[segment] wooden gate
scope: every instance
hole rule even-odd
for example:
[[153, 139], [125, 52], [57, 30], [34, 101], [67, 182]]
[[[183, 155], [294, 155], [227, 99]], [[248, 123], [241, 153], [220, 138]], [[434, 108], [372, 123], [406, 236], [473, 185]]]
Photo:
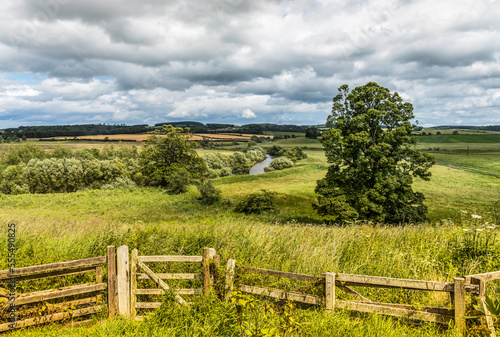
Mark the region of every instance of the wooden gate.
[[[137, 248], [132, 251], [130, 262], [130, 274], [128, 278], [128, 247], [124, 246], [118, 248], [118, 273], [119, 305], [120, 315], [140, 321], [144, 317], [137, 312], [145, 312], [149, 309], [158, 309], [162, 304], [157, 300], [167, 291], [173, 291], [176, 300], [179, 304], [186, 305], [190, 303], [184, 296], [199, 295], [210, 290], [214, 274], [209, 267], [212, 262], [218, 263], [219, 259], [214, 248], [204, 248], [201, 256], [164, 255], [150, 256], [140, 256]], [[191, 272], [178, 273], [168, 272], [155, 272], [154, 269], [171, 269], [176, 267], [172, 264], [187, 263]], [[186, 281], [190, 283], [188, 287], [184, 285]], [[149, 264], [155, 264], [154, 268]]]
[[[106, 307], [102, 297], [103, 292], [108, 288], [113, 294], [108, 294], [108, 308], [111, 316], [116, 312], [114, 304], [114, 284], [108, 285], [114, 282], [114, 271], [110, 269], [114, 267], [115, 253], [114, 246], [109, 246], [107, 256], [96, 257], [72, 261], [33, 266], [0, 271], [0, 283], [5, 284], [15, 283], [17, 288], [27, 289], [51, 287], [47, 289], [34, 291], [17, 292], [0, 307], [0, 312], [3, 322], [0, 322], [0, 332], [31, 326], [86, 316], [100, 312]], [[103, 264], [108, 263], [108, 284], [103, 282]], [[4, 321], [15, 318], [9, 322]]]

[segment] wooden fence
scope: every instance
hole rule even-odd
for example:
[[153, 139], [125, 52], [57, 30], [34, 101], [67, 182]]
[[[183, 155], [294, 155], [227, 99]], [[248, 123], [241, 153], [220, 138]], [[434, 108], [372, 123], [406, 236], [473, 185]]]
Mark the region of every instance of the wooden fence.
[[[204, 248], [201, 256], [164, 255], [152, 256], [141, 256], [137, 249], [133, 249], [129, 260], [129, 247], [120, 246], [115, 253], [115, 246], [109, 246], [106, 256], [20, 268], [0, 271], [0, 283], [21, 282], [55, 278], [65, 281], [64, 276], [92, 273], [93, 283], [74, 284], [17, 294], [14, 301], [7, 301], [0, 310], [0, 315], [6, 316], [7, 309], [15, 303], [19, 320], [14, 323], [0, 321], [0, 332], [14, 329], [86, 316], [100, 312], [107, 306], [109, 317], [121, 316], [138, 320], [143, 318], [137, 313], [160, 308], [159, 297], [167, 291], [173, 291], [176, 301], [183, 306], [190, 303], [184, 296], [200, 295], [211, 290], [213, 284], [219, 280], [219, 257], [213, 248]], [[466, 294], [475, 295], [487, 314], [485, 321], [491, 333], [495, 337], [492, 317], [485, 308], [486, 283], [500, 279], [500, 271], [455, 278], [453, 282], [439, 282], [326, 272], [319, 276], [240, 266], [236, 267], [236, 260], [228, 259], [226, 269], [225, 289], [219, 289], [227, 298], [235, 288], [235, 276], [240, 274], [289, 279], [308, 283], [294, 290], [250, 284], [238, 283], [238, 290], [245, 293], [321, 306], [329, 312], [339, 309], [378, 314], [443, 324], [448, 324], [453, 321], [456, 328], [465, 331]], [[451, 307], [414, 307], [408, 304], [374, 302], [359, 293], [359, 287], [367, 287], [387, 289], [405, 289], [419, 291], [449, 293]], [[178, 263], [188, 264], [189, 273], [155, 272], [157, 268], [162, 269]], [[42, 315], [31, 312], [32, 308], [38, 308], [42, 305], [50, 309]], [[338, 299], [337, 289], [347, 294], [352, 300]], [[105, 275], [107, 282], [102, 282]]]
[[[320, 295], [307, 294], [303, 289], [294, 291], [244, 284], [239, 284], [240, 292], [286, 300], [290, 300], [324, 307], [326, 311], [332, 312], [336, 309], [342, 309], [368, 313], [373, 313], [415, 320], [425, 321], [443, 324], [448, 324], [454, 320], [455, 327], [461, 331], [465, 331], [466, 294], [477, 295], [479, 301], [487, 312], [484, 300], [485, 296], [486, 282], [500, 279], [500, 272], [496, 272], [466, 276], [462, 278], [455, 278], [453, 282], [439, 282], [349, 274], [337, 273], [323, 273], [323, 277], [257, 268], [241, 267], [242, 272], [309, 282], [310, 286], [300, 288], [308, 290], [314, 287], [322, 287]], [[408, 304], [386, 303], [373, 302], [356, 291], [351, 287], [368, 287], [388, 289], [407, 289], [411, 290], [449, 293], [452, 308], [434, 307], [414, 307]], [[226, 289], [233, 291], [234, 273], [236, 262], [232, 260], [228, 260], [227, 268]], [[354, 299], [349, 301], [336, 299], [336, 288], [342, 291]], [[487, 315], [486, 320], [491, 336], [495, 336], [492, 317]]]
[[[114, 291], [115, 287], [108, 285], [114, 281], [113, 271], [108, 270], [108, 283], [103, 283], [103, 264], [108, 263], [108, 268], [114, 264], [109, 262], [115, 259], [114, 246], [109, 246], [107, 256], [96, 257], [79, 260], [26, 267], [0, 271], [0, 280], [1, 284], [25, 282], [36, 280], [50, 279], [57, 277], [61, 283], [65, 280], [64, 276], [91, 273], [95, 273], [95, 281], [90, 283], [77, 284], [16, 294], [14, 298], [6, 301], [0, 310], [4, 317], [11, 307], [15, 305], [15, 313], [20, 319], [10, 322], [0, 322], [0, 332], [74, 318], [91, 315], [102, 311], [105, 307], [102, 298], [102, 294], [105, 290]], [[108, 309], [111, 316], [115, 314], [114, 305], [114, 294], [108, 294]]]

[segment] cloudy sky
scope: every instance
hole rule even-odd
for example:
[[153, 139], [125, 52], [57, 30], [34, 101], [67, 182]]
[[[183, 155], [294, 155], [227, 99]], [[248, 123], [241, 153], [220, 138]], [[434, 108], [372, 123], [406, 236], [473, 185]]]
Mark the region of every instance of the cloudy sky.
[[373, 81], [398, 93], [414, 105], [416, 118], [424, 126], [451, 124], [474, 125], [500, 124], [500, 0], [386, 0], [374, 1], [352, 0], [183, 0], [2, 0], [0, 4], [0, 127], [86, 123], [153, 124], [160, 122], [186, 120], [240, 124], [266, 122], [285, 124], [324, 124], [340, 84], [347, 84], [352, 88]]

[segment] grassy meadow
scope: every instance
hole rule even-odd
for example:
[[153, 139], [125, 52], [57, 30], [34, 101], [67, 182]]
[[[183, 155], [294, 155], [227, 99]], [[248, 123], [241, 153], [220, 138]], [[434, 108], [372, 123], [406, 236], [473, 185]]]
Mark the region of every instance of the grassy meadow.
[[[315, 200], [315, 182], [326, 174], [327, 164], [320, 142], [300, 137], [262, 144], [265, 148], [273, 145], [302, 147], [309, 157], [288, 169], [251, 176], [232, 176], [214, 179], [214, 185], [222, 191], [222, 203], [210, 206], [200, 204], [198, 191], [193, 185], [183, 195], [172, 195], [155, 188], [138, 188], [79, 191], [75, 193], [0, 195], [1, 248], [6, 252], [7, 240], [7, 223], [15, 222], [18, 228], [16, 258], [18, 267], [104, 255], [108, 245], [128, 245], [130, 249], [138, 248], [140, 255], [199, 255], [203, 247], [214, 247], [221, 256], [222, 266], [231, 257], [242, 265], [316, 275], [326, 271], [451, 282], [454, 277], [475, 273], [500, 270], [500, 244], [492, 206], [500, 197], [500, 143], [477, 142], [470, 146], [469, 157], [463, 151], [464, 142], [420, 143], [416, 146], [432, 153], [438, 162], [433, 168], [431, 182], [415, 181], [415, 189], [426, 194], [430, 221], [420, 225], [395, 226], [362, 222], [349, 226], [326, 226], [310, 206]], [[240, 313], [229, 303], [222, 303], [210, 296], [197, 298], [189, 309], [168, 304], [144, 322], [130, 322], [121, 319], [97, 321], [89, 326], [61, 328], [54, 326], [12, 332], [13, 336], [240, 336], [243, 332], [238, 323], [238, 314], [247, 315], [249, 324], [255, 324], [282, 319], [280, 315], [269, 316], [263, 304], [256, 304], [253, 314], [247, 307]], [[292, 315], [296, 322], [286, 336], [459, 336], [453, 329], [445, 330], [431, 324], [413, 326], [389, 317], [359, 314], [338, 310], [332, 316], [313, 308], [293, 308]], [[359, 292], [377, 302], [409, 303], [418, 306], [450, 306], [449, 298], [443, 294], [408, 291], [355, 288]], [[235, 203], [249, 193], [264, 189], [277, 193], [277, 209], [257, 215], [238, 214], [232, 209]], [[7, 254], [0, 257], [0, 269], [7, 269]], [[493, 283], [489, 291], [497, 297], [500, 293]], [[199, 151], [231, 151], [232, 147]]]

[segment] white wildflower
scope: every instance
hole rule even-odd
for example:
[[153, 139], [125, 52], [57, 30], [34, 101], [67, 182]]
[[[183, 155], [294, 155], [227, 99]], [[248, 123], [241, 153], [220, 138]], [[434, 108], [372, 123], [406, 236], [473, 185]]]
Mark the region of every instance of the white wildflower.
[[463, 231], [467, 232], [468, 231], [470, 230], [468, 229], [463, 229]]
[[482, 217], [482, 216], [474, 214], [470, 215], [473, 217], [471, 218], [477, 219], [481, 219]]
[[485, 229], [479, 228], [478, 229], [474, 229], [479, 232], [480, 232], [484, 230]]

